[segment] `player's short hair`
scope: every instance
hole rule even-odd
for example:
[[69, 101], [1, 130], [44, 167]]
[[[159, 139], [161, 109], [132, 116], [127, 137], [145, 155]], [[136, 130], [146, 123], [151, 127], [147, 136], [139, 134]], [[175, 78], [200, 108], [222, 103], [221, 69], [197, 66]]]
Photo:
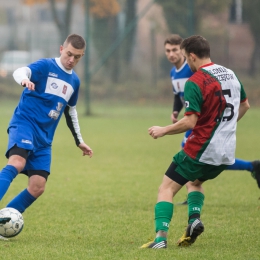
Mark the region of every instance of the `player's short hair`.
[[173, 35], [170, 35], [165, 39], [164, 46], [167, 44], [174, 45], [180, 45], [183, 40], [183, 39], [180, 35], [176, 34], [171, 34]]
[[210, 56], [210, 47], [209, 43], [206, 39], [199, 35], [194, 35], [192, 36], [187, 38], [182, 41], [180, 48], [185, 50], [186, 53], [193, 53], [199, 58], [209, 58]]
[[72, 34], [68, 36], [65, 41], [63, 45], [64, 46], [68, 46], [66, 45], [70, 44], [76, 49], [85, 49], [86, 47], [86, 43], [84, 39], [84, 38], [79, 35], [75, 34]]

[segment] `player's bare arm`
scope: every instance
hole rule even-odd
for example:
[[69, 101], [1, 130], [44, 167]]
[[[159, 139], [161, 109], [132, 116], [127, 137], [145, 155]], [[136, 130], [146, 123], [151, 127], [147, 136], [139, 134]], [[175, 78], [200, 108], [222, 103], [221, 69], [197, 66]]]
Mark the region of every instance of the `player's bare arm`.
[[239, 112], [238, 118], [237, 121], [239, 121], [244, 115], [250, 107], [248, 100], [248, 99], [244, 102], [240, 103]]
[[194, 114], [190, 114], [192, 115], [188, 115], [184, 116], [181, 120], [180, 119], [177, 123], [173, 124], [163, 127], [157, 126], [153, 126], [148, 129], [149, 134], [155, 139], [159, 138], [157, 137], [162, 137], [165, 135], [170, 135], [177, 134], [185, 132], [190, 129], [194, 128], [194, 127], [196, 124], [198, 119], [198, 115]]
[[85, 143], [81, 143], [77, 146], [83, 151], [83, 156], [87, 155], [91, 158], [93, 154], [93, 152], [91, 148], [86, 144]]

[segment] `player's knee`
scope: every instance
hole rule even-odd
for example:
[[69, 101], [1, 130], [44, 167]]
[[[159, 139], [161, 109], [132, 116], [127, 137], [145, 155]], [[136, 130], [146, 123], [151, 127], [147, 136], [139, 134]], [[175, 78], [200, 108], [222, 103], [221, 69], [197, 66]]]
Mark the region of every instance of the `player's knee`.
[[30, 177], [29, 180], [28, 190], [31, 194], [33, 196], [36, 198], [37, 198], [44, 193], [46, 183], [46, 179], [44, 177], [36, 175], [34, 175]]
[[43, 194], [45, 190], [45, 186], [34, 185], [30, 185], [28, 188], [29, 193], [36, 198], [37, 198]]
[[44, 193], [45, 189], [45, 187], [39, 187], [39, 188], [35, 190], [35, 194], [36, 192], [35, 196], [36, 198], [40, 196]]
[[199, 180], [196, 180], [192, 182], [190, 181], [186, 184], [187, 188], [190, 187], [201, 187], [201, 186], [203, 182]]
[[159, 186], [158, 193], [159, 197], [160, 195], [164, 196], [168, 196], [172, 197], [176, 192], [175, 192], [173, 187], [171, 185], [167, 185], [163, 183]]
[[17, 169], [18, 173], [19, 173], [24, 169], [26, 161], [25, 159], [19, 156], [13, 155], [15, 156], [11, 156], [8, 161], [8, 165], [11, 165]]

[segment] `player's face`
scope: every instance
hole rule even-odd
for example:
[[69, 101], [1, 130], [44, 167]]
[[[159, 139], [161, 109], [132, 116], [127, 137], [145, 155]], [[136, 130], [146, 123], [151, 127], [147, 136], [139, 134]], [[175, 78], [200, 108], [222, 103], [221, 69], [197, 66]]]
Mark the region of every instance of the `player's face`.
[[84, 54], [84, 49], [76, 49], [70, 44], [66, 45], [68, 46], [60, 46], [60, 55], [61, 53], [60, 60], [61, 62], [64, 67], [69, 70], [73, 69], [73, 67], [77, 64]]
[[194, 60], [191, 54], [186, 53], [184, 50], [181, 50], [183, 55], [185, 58], [189, 66], [192, 71], [192, 72], [196, 72], [197, 70], [194, 64]]
[[180, 45], [172, 45], [167, 43], [166, 45], [165, 43], [165, 53], [167, 58], [170, 62], [176, 66], [177, 65], [182, 65], [183, 61], [183, 57], [182, 53], [180, 49]]

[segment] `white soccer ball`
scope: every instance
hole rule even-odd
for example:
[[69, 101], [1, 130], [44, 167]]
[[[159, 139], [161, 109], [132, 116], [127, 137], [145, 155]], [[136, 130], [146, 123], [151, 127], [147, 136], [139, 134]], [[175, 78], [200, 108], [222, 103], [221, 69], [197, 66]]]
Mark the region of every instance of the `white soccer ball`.
[[24, 222], [22, 214], [17, 210], [13, 208], [7, 207], [9, 208], [4, 208], [0, 210], [0, 217], [10, 217], [11, 219], [10, 221], [4, 224], [0, 224], [0, 235], [4, 237], [13, 237], [17, 235], [22, 231], [24, 224]]

